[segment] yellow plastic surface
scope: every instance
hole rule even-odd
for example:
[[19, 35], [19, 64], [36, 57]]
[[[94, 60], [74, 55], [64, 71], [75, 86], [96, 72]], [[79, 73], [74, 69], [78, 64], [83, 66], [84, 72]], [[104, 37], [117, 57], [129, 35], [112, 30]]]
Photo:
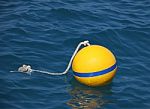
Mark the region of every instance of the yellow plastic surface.
[[[98, 72], [106, 69], [112, 66], [116, 63], [116, 61], [115, 57], [111, 51], [106, 48], [102, 46], [96, 45], [92, 45], [85, 47], [80, 50], [76, 55], [74, 58], [72, 65], [72, 68], [74, 72], [83, 73], [87, 73]], [[75, 76], [76, 79], [80, 82], [86, 85], [91, 86], [100, 86], [104, 85], [110, 81], [111, 81], [114, 76], [117, 68], [112, 71], [102, 75], [93, 77], [79, 77]]]

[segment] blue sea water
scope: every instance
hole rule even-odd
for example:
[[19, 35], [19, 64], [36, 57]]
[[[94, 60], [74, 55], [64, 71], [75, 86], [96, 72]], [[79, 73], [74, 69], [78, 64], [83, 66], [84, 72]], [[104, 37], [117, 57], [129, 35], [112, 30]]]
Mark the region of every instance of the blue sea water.
[[[150, 0], [0, 0], [0, 109], [150, 109], [150, 46]], [[30, 64], [33, 68], [53, 72], [60, 72], [64, 71], [77, 44], [85, 40], [89, 40], [91, 44], [96, 44], [104, 46], [110, 49], [116, 55], [118, 66], [118, 71], [112, 83], [106, 86], [97, 88], [93, 88], [82, 85], [76, 81], [73, 77], [71, 68], [67, 75], [61, 76], [53, 76], [37, 73], [33, 73], [30, 75], [14, 72], [8, 72], [11, 70], [16, 70], [21, 64]]]

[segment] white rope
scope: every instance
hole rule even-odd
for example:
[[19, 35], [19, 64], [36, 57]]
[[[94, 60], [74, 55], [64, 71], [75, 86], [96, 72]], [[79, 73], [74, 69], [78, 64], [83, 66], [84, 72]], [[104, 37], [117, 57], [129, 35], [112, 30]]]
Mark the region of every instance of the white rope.
[[23, 65], [17, 69], [19, 70], [17, 71], [9, 71], [12, 72], [21, 72], [25, 73], [30, 74], [33, 72], [38, 72], [47, 74], [52, 75], [62, 75], [66, 74], [69, 70], [71, 66], [73, 60], [79, 49], [82, 45], [86, 46], [90, 46], [89, 41], [82, 41], [84, 42], [80, 42], [76, 48], [71, 58], [67, 67], [65, 71], [61, 73], [56, 73], [44, 71], [33, 69], [32, 69], [30, 65]]

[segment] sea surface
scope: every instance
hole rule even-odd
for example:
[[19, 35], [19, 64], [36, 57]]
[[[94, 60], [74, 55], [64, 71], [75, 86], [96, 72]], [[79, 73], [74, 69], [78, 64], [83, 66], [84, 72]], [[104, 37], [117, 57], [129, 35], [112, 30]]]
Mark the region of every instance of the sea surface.
[[[0, 109], [150, 109], [150, 0], [0, 0]], [[32, 66], [32, 68], [42, 70], [53, 72], [63, 72], [65, 69], [78, 43], [85, 40], [89, 40], [91, 44], [95, 44], [104, 46], [110, 49], [116, 56], [118, 67], [117, 73], [111, 84], [101, 87], [94, 88], [85, 86], [77, 82], [74, 78], [72, 69], [70, 69], [67, 75], [59, 76], [54, 76], [38, 73], [33, 73], [30, 75], [17, 72], [8, 72], [11, 70], [17, 70], [17, 68], [23, 64], [28, 64]]]

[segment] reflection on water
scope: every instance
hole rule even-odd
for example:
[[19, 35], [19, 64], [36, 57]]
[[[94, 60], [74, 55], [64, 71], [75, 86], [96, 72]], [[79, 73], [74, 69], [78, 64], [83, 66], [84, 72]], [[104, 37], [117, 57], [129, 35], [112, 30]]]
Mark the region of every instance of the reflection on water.
[[69, 90], [70, 96], [71, 94], [71, 98], [67, 103], [67, 105], [71, 106], [71, 108], [76, 109], [93, 109], [102, 107], [103, 105], [112, 102], [104, 97], [107, 96], [109, 96], [107, 95], [112, 94], [111, 90], [111, 86], [107, 86], [100, 88], [92, 88], [84, 86], [80, 84], [75, 84], [71, 90]]

